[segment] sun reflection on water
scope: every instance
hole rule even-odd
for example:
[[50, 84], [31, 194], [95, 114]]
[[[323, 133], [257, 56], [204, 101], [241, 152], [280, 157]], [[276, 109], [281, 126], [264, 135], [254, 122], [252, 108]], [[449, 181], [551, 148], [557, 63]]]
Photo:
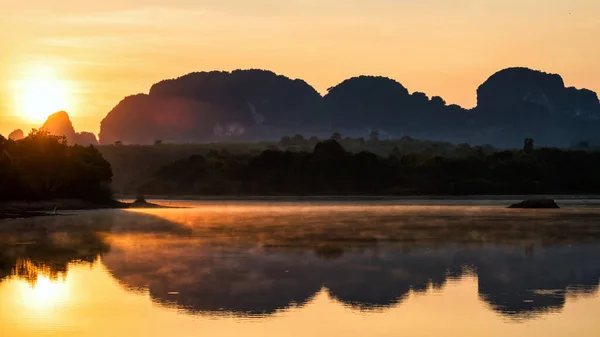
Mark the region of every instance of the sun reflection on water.
[[67, 273], [52, 271], [48, 266], [38, 266], [30, 260], [20, 260], [13, 271], [12, 278], [20, 280], [17, 284], [17, 291], [21, 306], [31, 310], [50, 311], [55, 308], [62, 306], [69, 301], [69, 279]]
[[[19, 236], [10, 242], [36, 243], [11, 245], [0, 254], [0, 299], [0, 336], [20, 337], [46, 335], [65, 337], [136, 336], [285, 336], [345, 337], [405, 335], [434, 336], [599, 336], [597, 318], [600, 307], [598, 292], [598, 245], [574, 241], [572, 245], [536, 245], [534, 249], [526, 249], [529, 237], [511, 236], [511, 244], [490, 243], [519, 223], [540, 222], [539, 215], [506, 216], [504, 209], [482, 209], [466, 217], [464, 208], [394, 207], [317, 207], [312, 210], [300, 206], [278, 207], [254, 205], [201, 205], [195, 208], [89, 212], [73, 217], [35, 219], [51, 222], [50, 231], [40, 231]], [[561, 211], [560, 216], [544, 218], [544, 223], [564, 223], [566, 215], [578, 227], [597, 220], [595, 216], [577, 217], [567, 211]], [[465, 237], [443, 230], [462, 225], [469, 238], [482, 225], [487, 231], [479, 231], [481, 244], [453, 243]], [[111, 232], [89, 233], [86, 228], [94, 221], [110, 223]], [[399, 237], [415, 232], [413, 241], [383, 242], [386, 236]], [[68, 231], [61, 232], [54, 221], [63, 221]], [[404, 223], [412, 232], [398, 231]], [[430, 231], [435, 234], [433, 244], [428, 243]]]

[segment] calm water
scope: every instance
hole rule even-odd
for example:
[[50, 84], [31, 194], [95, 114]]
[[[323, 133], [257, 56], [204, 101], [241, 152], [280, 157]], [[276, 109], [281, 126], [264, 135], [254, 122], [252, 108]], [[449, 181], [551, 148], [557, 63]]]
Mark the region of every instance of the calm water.
[[538, 211], [508, 210], [494, 204], [408, 206], [408, 202], [364, 202], [218, 202], [193, 202], [179, 203], [191, 208], [150, 210], [78, 212], [72, 215], [0, 222], [0, 337], [43, 336], [374, 336], [600, 336], [600, 299], [598, 292], [600, 273], [600, 209], [575, 202], [560, 210]]

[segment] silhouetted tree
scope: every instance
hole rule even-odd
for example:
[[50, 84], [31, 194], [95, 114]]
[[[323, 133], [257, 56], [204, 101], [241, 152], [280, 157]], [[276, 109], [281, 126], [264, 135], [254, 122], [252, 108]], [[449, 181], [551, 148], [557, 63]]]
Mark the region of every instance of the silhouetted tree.
[[343, 141], [342, 140], [342, 136], [339, 132], [335, 132], [331, 135], [330, 139], [335, 140], [337, 142]]
[[122, 141], [115, 141], [114, 145], [117, 146], [122, 146], [123, 145]]
[[534, 147], [534, 140], [530, 138], [526, 138], [524, 142], [524, 144], [523, 151], [526, 153], [530, 153], [533, 151]]
[[218, 158], [219, 156], [219, 152], [215, 150], [211, 150], [207, 153], [206, 158], [213, 159]]
[[379, 141], [379, 135], [380, 135], [378, 131], [376, 130], [374, 130], [370, 132], [369, 137], [369, 141], [371, 142], [375, 142]]
[[162, 140], [156, 140], [154, 143], [155, 146], [158, 146], [162, 144]]
[[586, 149], [590, 148], [590, 142], [586, 141], [581, 141], [577, 144], [577, 148]]
[[285, 136], [281, 138], [280, 143], [282, 146], [287, 147], [292, 145], [293, 144], [292, 140], [289, 136]]
[[51, 136], [47, 131], [32, 130], [30, 134], [22, 140], [14, 141], [0, 140], [0, 169], [3, 173], [0, 179], [0, 199], [27, 200], [38, 200], [54, 198], [77, 198], [101, 201], [109, 201], [112, 197], [109, 184], [112, 177], [111, 166], [94, 147], [68, 146], [66, 137]]
[[303, 136], [299, 134], [297, 134], [293, 136], [291, 140], [292, 143], [297, 146], [303, 145], [305, 142], [305, 140]]
[[413, 92], [411, 95], [412, 98], [416, 105], [421, 106], [426, 106], [429, 101], [429, 98], [425, 93], [421, 92]]
[[390, 155], [396, 158], [400, 159], [402, 157], [402, 153], [401, 152], [397, 146], [395, 146], [392, 151]]
[[[596, 171], [600, 164], [600, 152], [590, 151], [567, 151], [543, 148], [533, 150], [526, 156], [519, 155], [519, 151], [487, 151], [481, 146], [472, 147], [465, 144], [443, 155], [434, 151], [436, 143], [413, 152], [404, 146], [424, 145], [418, 141], [395, 144], [385, 157], [363, 151], [356, 153], [348, 152], [335, 140], [327, 140], [318, 143], [312, 152], [300, 152], [267, 150], [255, 155], [245, 155], [232, 153], [208, 154], [205, 162], [193, 157], [163, 167], [157, 176], [144, 185], [147, 189], [141, 192], [148, 194], [271, 194], [381, 194], [440, 194], [444, 195], [481, 194], [491, 193], [498, 194], [600, 193], [600, 177]], [[369, 144], [369, 147], [390, 146], [389, 141], [381, 141], [376, 144]], [[0, 164], [5, 162], [11, 158], [4, 158]], [[351, 142], [346, 146], [356, 146]]]
[[434, 96], [431, 98], [431, 102], [434, 106], [439, 107], [444, 107], [446, 104], [446, 102], [442, 97], [438, 96]]
[[318, 143], [315, 147], [313, 153], [316, 156], [320, 158], [339, 158], [344, 156], [346, 152], [344, 149], [336, 140], [331, 139]]
[[411, 153], [406, 155], [401, 156], [400, 160], [400, 164], [404, 166], [414, 166], [418, 163], [418, 159], [416, 155]]

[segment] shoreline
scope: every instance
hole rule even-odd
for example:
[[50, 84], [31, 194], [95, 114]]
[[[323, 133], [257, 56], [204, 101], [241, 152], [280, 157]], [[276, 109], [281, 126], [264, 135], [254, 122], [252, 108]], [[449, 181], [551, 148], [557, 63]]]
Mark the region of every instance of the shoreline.
[[[600, 204], [600, 195], [596, 194], [533, 194], [529, 195], [525, 194], [501, 195], [492, 194], [478, 195], [369, 195], [262, 195], [158, 195], [146, 195], [145, 197], [150, 200], [179, 201], [252, 201], [275, 201], [279, 200], [284, 201], [319, 201], [323, 200], [340, 201], [380, 201], [409, 201], [413, 200], [418, 201], [433, 201], [437, 200], [452, 201], [519, 201], [529, 199], [534, 199], [547, 198], [557, 200], [597, 200]], [[135, 200], [134, 196], [126, 194], [118, 195], [118, 200]]]
[[0, 220], [5, 219], [11, 219], [28, 218], [42, 216], [62, 216], [69, 215], [60, 212], [89, 210], [112, 209], [154, 208], [172, 208], [147, 202], [144, 200], [137, 200], [133, 202], [124, 202], [117, 200], [113, 200], [107, 203], [96, 203], [83, 200], [73, 199], [56, 199], [58, 200], [38, 201], [34, 202], [16, 201], [0, 202]]
[[182, 208], [175, 206], [161, 205], [160, 202], [176, 201], [221, 201], [225, 202], [230, 201], [284, 202], [339, 201], [360, 201], [405, 202], [409, 201], [436, 202], [471, 201], [483, 204], [501, 202], [506, 203], [507, 208], [511, 203], [531, 199], [549, 198], [559, 203], [581, 203], [581, 206], [600, 206], [600, 195], [484, 195], [462, 196], [393, 196], [353, 195], [316, 195], [308, 196], [286, 195], [238, 195], [234, 196], [222, 195], [181, 195], [177, 196], [157, 195], [149, 195], [146, 199], [155, 201], [159, 203], [148, 202], [144, 199], [138, 200], [131, 196], [122, 195], [108, 203], [97, 203], [75, 199], [61, 199], [46, 201], [27, 202], [23, 201], [14, 201], [0, 202], [0, 219], [13, 219], [43, 216], [64, 216], [69, 214], [63, 212], [92, 210], [170, 208]]

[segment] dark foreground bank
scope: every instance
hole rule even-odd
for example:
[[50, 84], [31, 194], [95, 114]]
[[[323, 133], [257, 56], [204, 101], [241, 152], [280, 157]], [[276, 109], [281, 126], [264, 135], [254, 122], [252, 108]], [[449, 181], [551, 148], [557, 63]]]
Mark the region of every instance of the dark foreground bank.
[[30, 202], [16, 201], [0, 203], [0, 219], [7, 219], [24, 218], [40, 216], [56, 216], [65, 215], [69, 211], [108, 209], [121, 209], [144, 208], [168, 208], [168, 207], [148, 202], [144, 198], [139, 198], [132, 202], [123, 202], [115, 200], [105, 203], [96, 203], [83, 200], [69, 199], [63, 199], [47, 201]]

